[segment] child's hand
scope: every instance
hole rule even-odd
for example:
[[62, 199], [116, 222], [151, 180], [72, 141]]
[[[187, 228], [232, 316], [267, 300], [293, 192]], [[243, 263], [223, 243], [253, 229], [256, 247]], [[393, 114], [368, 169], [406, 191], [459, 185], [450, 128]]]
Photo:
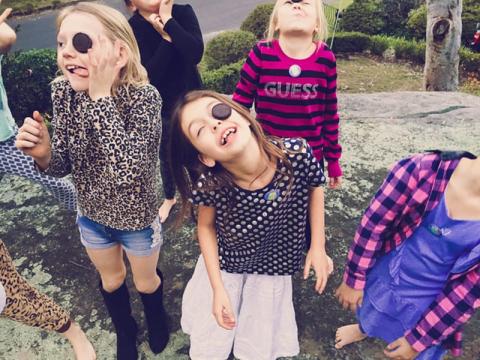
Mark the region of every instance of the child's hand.
[[219, 326], [227, 330], [232, 330], [235, 326], [235, 317], [231, 307], [229, 297], [227, 293], [223, 287], [222, 289], [214, 290], [213, 307], [212, 312]]
[[363, 297], [363, 290], [357, 290], [350, 287], [344, 282], [343, 282], [336, 291], [335, 295], [340, 303], [344, 309], [349, 309], [354, 312], [356, 311], [357, 307], [362, 305]]
[[172, 0], [161, 0], [159, 10], [159, 15], [162, 23], [165, 24], [172, 18], [172, 10], [174, 1]]
[[93, 43], [92, 48], [88, 50], [88, 54], [90, 62], [89, 71], [89, 95], [91, 99], [95, 101], [103, 97], [110, 96], [112, 87], [117, 80], [121, 69], [125, 66], [126, 60], [121, 55], [121, 46], [118, 40], [113, 44], [104, 36], [100, 36], [96, 39], [92, 39]]
[[330, 189], [339, 189], [341, 186], [342, 180], [341, 176], [337, 177], [330, 177], [329, 179], [329, 183], [328, 185]]
[[165, 32], [164, 27], [164, 23], [161, 18], [160, 15], [156, 14], [151, 14], [148, 18], [147, 20], [162, 37], [165, 41], [172, 42], [172, 40], [169, 34]]
[[43, 118], [38, 111], [34, 111], [33, 118], [28, 117], [24, 119], [24, 124], [19, 129], [15, 144], [17, 148], [27, 155], [32, 156], [41, 169], [46, 169], [50, 161], [51, 150], [50, 143], [50, 138], [47, 127]]
[[310, 249], [307, 254], [304, 269], [304, 279], [307, 279], [311, 268], [313, 267], [316, 277], [315, 289], [320, 295], [324, 290], [328, 280], [329, 275], [333, 272], [333, 263], [330, 257], [323, 251], [319, 251]]
[[408, 342], [405, 337], [401, 337], [388, 345], [384, 352], [384, 353], [388, 358], [392, 358], [402, 360], [412, 360], [418, 356], [418, 352], [412, 348], [412, 347]]
[[[12, 12], [12, 8], [8, 8], [3, 11], [3, 12], [0, 16], [0, 24], [2, 24], [8, 17], [11, 13]], [[0, 0], [0, 5], [2, 1]]]

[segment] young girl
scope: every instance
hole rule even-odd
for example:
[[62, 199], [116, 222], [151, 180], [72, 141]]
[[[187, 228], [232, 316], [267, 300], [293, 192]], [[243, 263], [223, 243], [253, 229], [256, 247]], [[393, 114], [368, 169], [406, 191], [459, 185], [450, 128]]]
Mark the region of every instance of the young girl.
[[15, 139], [17, 132], [17, 127], [8, 105], [7, 96], [1, 75], [1, 62], [3, 54], [7, 53], [16, 40], [16, 36], [15, 32], [5, 21], [11, 12], [11, 9], [6, 9], [0, 16], [0, 55], [0, 86], [0, 173], [21, 176], [36, 182], [40, 184], [50, 191], [55, 198], [65, 207], [70, 210], [76, 210], [76, 198], [74, 186], [71, 182], [63, 179], [59, 179], [39, 173], [31, 166], [31, 159], [20, 151], [15, 146]]
[[167, 218], [172, 207], [176, 203], [175, 196], [175, 186], [168, 162], [168, 131], [170, 120], [175, 102], [186, 92], [201, 88], [201, 82], [197, 67], [202, 58], [204, 48], [201, 30], [193, 8], [189, 5], [178, 5], [172, 0], [125, 0], [126, 5], [136, 12], [129, 20], [139, 46], [142, 63], [146, 69], [150, 80], [160, 93], [163, 101], [162, 110], [162, 137], [160, 153], [162, 181], [165, 199], [159, 210], [160, 221], [164, 222]]
[[468, 153], [434, 152], [414, 156], [398, 162], [388, 176], [370, 204], [360, 224], [348, 256], [344, 281], [337, 291], [337, 295], [342, 305], [356, 311], [360, 323], [339, 328], [337, 332], [336, 347], [341, 348], [350, 343], [361, 340], [367, 336], [378, 337], [389, 343], [384, 353], [391, 359], [442, 359], [448, 347], [457, 355], [461, 348], [461, 328], [480, 305], [480, 159]]
[[156, 269], [162, 240], [157, 211], [156, 182], [156, 168], [161, 132], [161, 99], [156, 89], [147, 83], [147, 74], [141, 63], [138, 48], [128, 22], [118, 11], [105, 6], [89, 3], [79, 3], [61, 11], [57, 20], [58, 64], [64, 76], [55, 80], [52, 87], [54, 136], [51, 143], [42, 118], [36, 111], [33, 118], [27, 118], [17, 137], [17, 147], [33, 157], [40, 171], [59, 177], [71, 174], [78, 193], [78, 224], [82, 241], [101, 278], [101, 292], [117, 333], [117, 355], [119, 359], [137, 359], [136, 343], [137, 325], [131, 314], [128, 290], [125, 282], [126, 268], [123, 259], [124, 249], [130, 263], [135, 287], [141, 294], [148, 326], [150, 348], [155, 352], [161, 352], [168, 342], [168, 332], [162, 297], [163, 287], [162, 274]]
[[171, 146], [171, 157], [174, 176], [186, 210], [188, 197], [198, 208], [198, 238], [202, 254], [184, 293], [182, 307], [182, 328], [190, 337], [190, 355], [192, 359], [228, 359], [233, 344], [235, 357], [242, 359], [274, 359], [284, 356], [295, 356], [299, 350], [292, 296], [291, 275], [300, 268], [305, 242], [306, 208], [316, 220], [312, 225], [312, 243], [305, 262], [304, 279], [313, 266], [317, 276], [315, 288], [321, 294], [333, 265], [325, 250], [323, 199], [323, 190], [320, 186], [325, 180], [320, 166], [313, 156], [309, 146], [301, 139], [282, 139], [265, 137], [259, 125], [242, 106], [216, 93], [205, 91], [189, 93], [180, 104], [172, 119], [172, 138], [178, 139], [179, 146]]
[[339, 163], [341, 148], [339, 141], [339, 119], [337, 111], [336, 82], [336, 62], [334, 54], [322, 41], [326, 38], [327, 25], [321, 0], [277, 0], [271, 16], [267, 39], [255, 45], [242, 69], [240, 78], [233, 99], [249, 109], [255, 101], [257, 118], [266, 133], [281, 137], [301, 137], [306, 139], [318, 161], [322, 164], [326, 159], [330, 187], [336, 188], [340, 185], [342, 173]]
[[0, 316], [48, 331], [56, 331], [68, 339], [72, 346], [77, 360], [92, 360], [96, 359], [95, 351], [83, 332], [77, 324], [73, 323], [67, 312], [46, 295], [42, 294], [32, 287], [27, 282], [16, 270], [12, 260], [4, 243], [0, 239]]

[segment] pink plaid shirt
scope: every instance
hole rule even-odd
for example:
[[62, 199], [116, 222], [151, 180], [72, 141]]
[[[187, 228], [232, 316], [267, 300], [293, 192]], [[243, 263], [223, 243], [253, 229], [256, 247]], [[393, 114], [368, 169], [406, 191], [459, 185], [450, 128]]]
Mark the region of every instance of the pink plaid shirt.
[[[466, 156], [474, 159], [472, 154], [464, 153], [448, 152], [421, 154], [402, 160], [395, 164], [368, 207], [357, 229], [353, 243], [349, 251], [344, 277], [346, 284], [355, 289], [363, 289], [368, 271], [374, 266], [376, 259], [397, 247], [414, 232], [428, 214], [439, 202], [452, 174], [459, 162], [460, 158]], [[431, 346], [441, 344], [450, 349], [454, 355], [461, 355], [462, 324], [466, 323], [480, 305], [480, 249], [474, 248], [478, 253], [471, 266], [456, 274], [450, 276], [443, 290], [425, 312], [415, 327], [405, 333], [406, 339], [416, 351], [420, 352]]]

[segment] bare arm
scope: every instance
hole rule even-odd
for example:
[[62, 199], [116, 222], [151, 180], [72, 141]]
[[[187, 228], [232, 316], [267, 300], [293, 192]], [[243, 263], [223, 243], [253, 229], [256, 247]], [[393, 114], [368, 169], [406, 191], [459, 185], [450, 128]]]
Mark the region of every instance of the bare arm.
[[324, 191], [322, 187], [313, 187], [310, 189], [309, 204], [309, 218], [311, 229], [311, 243], [310, 248], [307, 254], [304, 270], [304, 280], [308, 277], [309, 271], [312, 266], [315, 271], [316, 277], [315, 290], [321, 294], [325, 288], [330, 274], [333, 270], [333, 264], [331, 260], [327, 255], [325, 248], [325, 231], [324, 208]]
[[12, 10], [11, 8], [7, 8], [0, 16], [0, 53], [3, 54], [7, 53], [16, 40], [16, 33], [5, 21], [10, 14]]
[[204, 258], [206, 267], [213, 292], [213, 297], [212, 312], [219, 326], [227, 330], [232, 330], [235, 326], [235, 316], [231, 304], [229, 296], [225, 289], [221, 276], [220, 270], [217, 239], [215, 227], [215, 208], [203, 206], [199, 206], [197, 223], [198, 225], [198, 238], [202, 254]]
[[215, 292], [215, 290], [223, 287], [223, 283], [221, 278], [220, 271], [217, 240], [215, 226], [215, 207], [199, 206], [197, 223], [198, 227], [198, 239], [201, 250], [206, 266], [212, 288]]

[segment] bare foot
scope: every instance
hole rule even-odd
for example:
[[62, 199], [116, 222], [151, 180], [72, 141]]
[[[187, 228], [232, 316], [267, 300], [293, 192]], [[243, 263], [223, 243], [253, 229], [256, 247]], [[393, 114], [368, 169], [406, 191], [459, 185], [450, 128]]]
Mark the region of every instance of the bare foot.
[[83, 331], [76, 323], [72, 322], [70, 327], [67, 331], [62, 334], [68, 339], [73, 348], [75, 355], [76, 360], [96, 360], [96, 355], [95, 350]]
[[172, 199], [165, 199], [158, 211], [160, 220], [161, 223], [165, 222], [168, 217], [170, 212], [172, 208], [176, 203], [176, 199], [174, 198]]
[[349, 344], [360, 341], [366, 338], [367, 336], [366, 334], [362, 333], [358, 324], [351, 324], [338, 328], [336, 333], [335, 348], [340, 349]]

